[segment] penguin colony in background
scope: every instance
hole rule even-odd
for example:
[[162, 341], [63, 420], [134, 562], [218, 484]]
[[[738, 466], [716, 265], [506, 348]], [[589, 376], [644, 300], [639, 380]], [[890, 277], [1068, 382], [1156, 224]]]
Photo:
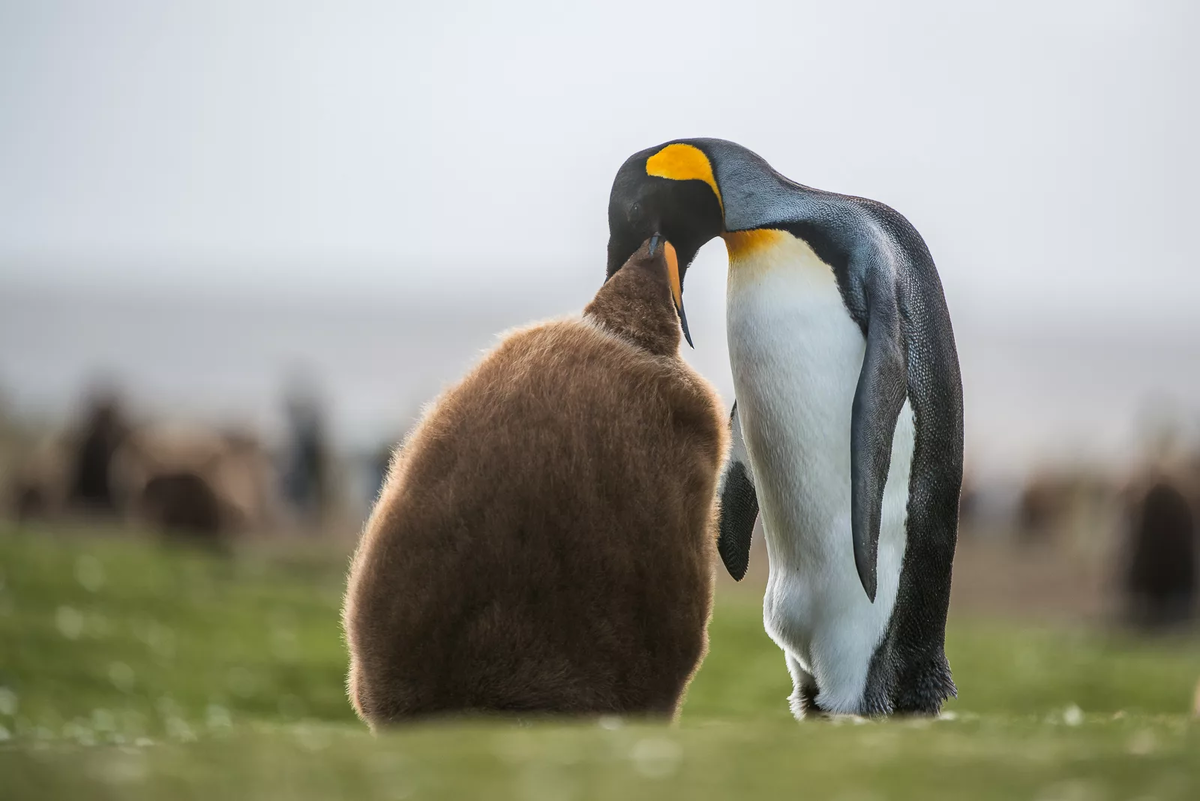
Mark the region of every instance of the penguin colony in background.
[[764, 605], [765, 629], [784, 651], [795, 688], [790, 703], [797, 718], [809, 711], [856, 715], [935, 714], [955, 689], [943, 648], [963, 465], [962, 385], [952, 327], [935, 265], [920, 235], [903, 216], [879, 202], [807, 188], [780, 175], [761, 157], [734, 143], [710, 138], [669, 142], [631, 156], [616, 175], [610, 199], [609, 271], [616, 270], [651, 232], [660, 232], [678, 247], [681, 280], [701, 245], [722, 235], [729, 253], [727, 309], [728, 341], [736, 395], [731, 421], [734, 450], [721, 482], [720, 555], [733, 577], [742, 578], [746, 568], [752, 528], [761, 508], [770, 570]]
[[1166, 472], [1157, 470], [1150, 473], [1144, 490], [1137, 492], [1131, 509], [1129, 539], [1124, 579], [1128, 622], [1136, 627], [1150, 630], [1170, 627], [1186, 623], [1194, 617], [1197, 594], [1198, 553], [1196, 520], [1188, 499], [1182, 490], [1188, 488]]
[[263, 526], [271, 517], [268, 458], [254, 439], [239, 433], [128, 423], [115, 395], [105, 391], [90, 399], [78, 429], [44, 439], [30, 452], [7, 488], [12, 510], [20, 520], [51, 520], [77, 516], [131, 524], [161, 532], [166, 538], [222, 546], [232, 533]]
[[716, 486], [728, 439], [719, 397], [679, 356], [681, 291], [674, 247], [650, 235], [630, 248], [581, 317], [544, 323], [510, 334], [462, 380], [431, 405], [392, 463], [388, 481], [368, 522], [351, 567], [342, 618], [350, 655], [348, 690], [356, 711], [373, 728], [416, 718], [461, 713], [675, 715], [686, 687], [706, 650], [716, 546]]

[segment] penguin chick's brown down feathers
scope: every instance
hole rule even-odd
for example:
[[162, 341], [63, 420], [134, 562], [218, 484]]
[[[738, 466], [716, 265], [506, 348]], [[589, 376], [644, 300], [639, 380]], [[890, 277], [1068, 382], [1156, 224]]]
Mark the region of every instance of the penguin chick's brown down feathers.
[[350, 653], [349, 694], [357, 713], [374, 728], [414, 718], [458, 714], [675, 715], [686, 687], [706, 651], [715, 555], [715, 482], [728, 445], [722, 406], [713, 388], [679, 358], [680, 328], [672, 297], [670, 245], [661, 245], [652, 257], [646, 243], [600, 290], [581, 318], [548, 321], [510, 334], [461, 381], [433, 403], [404, 446], [367, 524], [350, 571], [342, 619]]

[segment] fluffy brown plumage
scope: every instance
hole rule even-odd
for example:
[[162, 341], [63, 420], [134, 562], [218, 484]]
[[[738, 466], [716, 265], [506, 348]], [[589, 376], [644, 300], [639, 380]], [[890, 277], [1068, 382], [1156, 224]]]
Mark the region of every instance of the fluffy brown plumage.
[[349, 693], [357, 713], [374, 728], [414, 718], [465, 713], [675, 715], [687, 685], [706, 651], [715, 555], [714, 487], [727, 444], [721, 404], [712, 387], [679, 358], [680, 333], [662, 248], [651, 258], [646, 244], [605, 284], [580, 318], [550, 321], [510, 334], [459, 383], [435, 402], [404, 444], [368, 523], [351, 568], [342, 619], [350, 652]]

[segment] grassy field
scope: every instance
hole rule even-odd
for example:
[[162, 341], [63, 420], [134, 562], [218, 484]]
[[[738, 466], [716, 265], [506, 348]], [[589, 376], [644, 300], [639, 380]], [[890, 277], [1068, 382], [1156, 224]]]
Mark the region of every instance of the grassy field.
[[1200, 797], [1200, 725], [1190, 718], [1193, 691], [1200, 676], [1200, 642], [1147, 642], [1091, 631], [953, 619], [948, 649], [961, 694], [941, 720], [871, 723], [793, 722], [785, 706], [790, 687], [780, 654], [761, 630], [759, 599], [753, 591], [722, 587], [711, 630], [711, 654], [691, 688], [680, 726], [670, 727], [609, 720], [568, 725], [472, 723], [428, 725], [374, 738], [354, 719], [343, 693], [344, 657], [337, 623], [345, 557], [313, 548], [252, 547], [228, 561], [132, 539], [0, 529], [0, 799], [387, 798], [587, 799], [740, 798], [1194, 799]]

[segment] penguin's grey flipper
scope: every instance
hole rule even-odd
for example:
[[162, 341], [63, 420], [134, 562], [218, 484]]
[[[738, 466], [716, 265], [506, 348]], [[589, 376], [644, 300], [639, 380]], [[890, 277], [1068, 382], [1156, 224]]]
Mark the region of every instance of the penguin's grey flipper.
[[851, 437], [851, 518], [855, 563], [860, 580], [869, 599], [874, 603], [877, 587], [877, 556], [883, 494], [890, 466], [892, 443], [897, 420], [907, 395], [907, 359], [894, 283], [895, 274], [887, 260], [872, 248], [869, 263], [861, 265], [866, 303], [866, 350], [852, 406]]
[[731, 452], [721, 480], [718, 550], [725, 567], [735, 580], [740, 581], [747, 573], [753, 529], [759, 512], [759, 508], [752, 470], [746, 450], [735, 400], [730, 418], [731, 438]]

